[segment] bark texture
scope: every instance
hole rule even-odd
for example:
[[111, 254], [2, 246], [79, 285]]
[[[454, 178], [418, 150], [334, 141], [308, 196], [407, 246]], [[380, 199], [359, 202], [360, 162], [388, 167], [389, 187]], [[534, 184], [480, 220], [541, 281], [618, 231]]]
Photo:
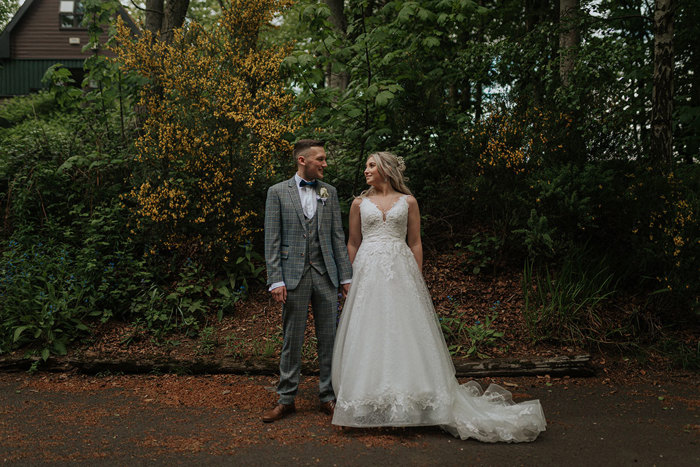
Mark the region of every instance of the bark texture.
[[[167, 357], [102, 357], [92, 354], [87, 354], [81, 357], [53, 357], [41, 363], [40, 368], [44, 371], [76, 371], [91, 374], [107, 371], [135, 374], [144, 374], [156, 372], [168, 373], [205, 374], [261, 374], [274, 375], [279, 373], [279, 364], [277, 360], [271, 359], [242, 360], [229, 357], [221, 358], [195, 358], [186, 360]], [[595, 370], [591, 365], [589, 354], [536, 358], [493, 359], [480, 360], [466, 359], [454, 359], [456, 376], [463, 377], [514, 376], [550, 375], [555, 376], [591, 376], [595, 374]], [[37, 358], [31, 359], [16, 357], [0, 357], [0, 371], [26, 371]], [[301, 370], [305, 374], [318, 374], [318, 365], [304, 363]]]
[[674, 69], [673, 54], [673, 0], [656, 0], [655, 4], [654, 25], [654, 65], [652, 103], [651, 134], [651, 155], [656, 166], [665, 169], [669, 169], [672, 163], [673, 142], [672, 137], [673, 87], [673, 73]]
[[155, 37], [159, 37], [163, 41], [170, 42], [173, 37], [173, 31], [183, 25], [187, 12], [189, 6], [190, 0], [169, 0], [166, 2], [163, 0], [146, 0], [146, 6], [145, 29], [151, 31]]
[[577, 57], [578, 49], [580, 42], [580, 33], [578, 24], [579, 8], [579, 0], [560, 0], [560, 17], [559, 22], [560, 26], [559, 41], [560, 66], [559, 73], [562, 86], [567, 87], [571, 84], [570, 79], [574, 69]]
[[145, 29], [152, 32], [156, 37], [162, 28], [164, 0], [146, 0], [145, 25], [144, 24]]
[[183, 25], [187, 12], [189, 6], [190, 0], [168, 0], [165, 7], [161, 32], [161, 39], [166, 42], [171, 42], [173, 37], [173, 33], [175, 29], [179, 28]]
[[[342, 38], [346, 38], [347, 28], [347, 19], [344, 10], [344, 0], [324, 0], [331, 12], [329, 19], [331, 23]], [[326, 79], [326, 85], [330, 87], [338, 88], [342, 90], [346, 89], [349, 82], [349, 75], [346, 71], [340, 72], [334, 72], [331, 65], [328, 65], [325, 71]]]
[[[535, 105], [541, 105], [543, 98], [543, 91], [544, 87], [543, 83], [541, 67], [537, 66], [536, 59], [527, 64], [529, 69], [524, 71], [523, 82], [527, 93], [531, 93]], [[529, 33], [536, 29], [539, 24], [545, 19], [548, 9], [548, 0], [525, 0], [524, 5], [525, 24], [526, 32]]]

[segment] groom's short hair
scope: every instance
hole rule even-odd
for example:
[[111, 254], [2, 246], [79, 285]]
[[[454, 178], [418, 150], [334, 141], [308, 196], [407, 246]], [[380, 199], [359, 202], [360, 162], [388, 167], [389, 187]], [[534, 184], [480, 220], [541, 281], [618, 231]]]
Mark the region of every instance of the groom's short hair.
[[323, 147], [325, 143], [323, 141], [311, 139], [302, 139], [297, 141], [294, 145], [293, 152], [294, 161], [297, 161], [298, 156], [305, 156], [308, 149], [315, 147]]

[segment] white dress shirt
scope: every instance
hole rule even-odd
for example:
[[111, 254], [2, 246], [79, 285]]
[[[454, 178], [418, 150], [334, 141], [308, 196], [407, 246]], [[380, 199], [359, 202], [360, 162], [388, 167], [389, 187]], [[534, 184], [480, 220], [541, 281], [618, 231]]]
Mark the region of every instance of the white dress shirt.
[[300, 183], [303, 179], [297, 174], [294, 175], [295, 181], [299, 194], [304, 214], [308, 219], [312, 219], [316, 212], [317, 206], [317, 194], [315, 189], [311, 186], [307, 186], [301, 187]]

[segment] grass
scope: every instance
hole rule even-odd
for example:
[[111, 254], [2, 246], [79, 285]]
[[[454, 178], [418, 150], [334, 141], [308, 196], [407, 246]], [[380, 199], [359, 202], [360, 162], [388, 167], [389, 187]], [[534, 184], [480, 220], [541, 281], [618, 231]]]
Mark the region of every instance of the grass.
[[526, 261], [521, 284], [524, 298], [523, 312], [530, 336], [535, 342], [551, 341], [566, 345], [570, 344], [584, 346], [601, 341], [606, 332], [601, 312], [604, 302], [614, 294], [613, 275], [607, 273], [607, 268], [601, 263], [589, 265], [579, 255], [567, 256], [557, 272], [552, 272], [548, 266], [536, 270], [531, 261]]

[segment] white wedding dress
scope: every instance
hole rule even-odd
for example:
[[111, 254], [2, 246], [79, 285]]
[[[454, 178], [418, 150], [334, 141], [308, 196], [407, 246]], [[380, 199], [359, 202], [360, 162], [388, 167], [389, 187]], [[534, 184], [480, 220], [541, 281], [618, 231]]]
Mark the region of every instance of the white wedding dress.
[[515, 442], [532, 441], [545, 429], [546, 423], [540, 403], [536, 400], [516, 404], [507, 390], [492, 383], [485, 392], [476, 381], [460, 385], [455, 377], [455, 371], [426, 285], [412, 253], [406, 242], [408, 207], [406, 196], [402, 196], [385, 214], [367, 197], [361, 201], [362, 241], [353, 264], [353, 281], [340, 318], [333, 354], [332, 379], [337, 401], [332, 424], [355, 427], [439, 425], [455, 436], [489, 442]]

